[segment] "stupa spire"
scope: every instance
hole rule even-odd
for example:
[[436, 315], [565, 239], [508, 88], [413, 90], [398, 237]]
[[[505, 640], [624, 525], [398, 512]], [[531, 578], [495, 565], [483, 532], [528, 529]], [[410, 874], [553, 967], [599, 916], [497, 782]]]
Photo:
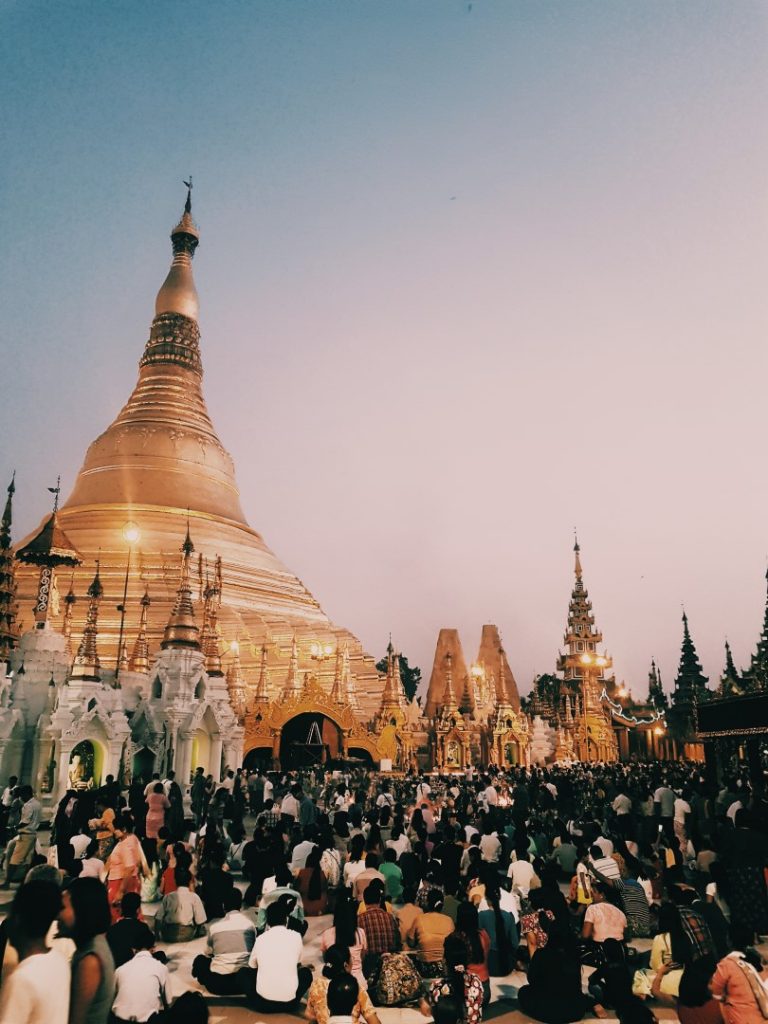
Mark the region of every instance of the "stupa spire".
[[256, 689], [253, 700], [255, 704], [266, 704], [270, 702], [269, 691], [269, 679], [267, 659], [268, 653], [267, 646], [262, 644], [259, 675]]
[[232, 709], [239, 720], [245, 715], [247, 699], [246, 694], [246, 686], [239, 655], [239, 641], [233, 641], [230, 647], [232, 658], [226, 673], [226, 683]]
[[161, 648], [183, 648], [200, 649], [199, 630], [195, 620], [190, 573], [190, 562], [194, 547], [190, 535], [188, 523], [186, 534], [181, 550], [182, 554], [181, 576], [174, 607], [164, 632]]
[[12, 502], [15, 491], [15, 471], [7, 490], [7, 497], [0, 527], [0, 663], [7, 661], [10, 651], [15, 647], [17, 640], [17, 630], [15, 626], [16, 608], [16, 592], [14, 562], [14, 557], [11, 545], [12, 511]]
[[66, 653], [71, 662], [73, 658], [72, 641], [71, 637], [72, 631], [72, 617], [74, 609], [74, 604], [78, 601], [74, 592], [74, 573], [73, 573], [68, 591], [64, 598], [64, 603], [65, 607], [64, 612], [62, 630], [64, 636], [66, 640]]
[[458, 704], [455, 692], [453, 686], [453, 658], [450, 652], [446, 654], [445, 663], [445, 688], [441, 710], [444, 713], [458, 713]]
[[103, 594], [103, 587], [100, 580], [100, 567], [97, 559], [95, 575], [87, 591], [89, 602], [87, 615], [83, 635], [74, 662], [70, 679], [74, 680], [100, 682], [100, 663], [97, 650], [99, 605]]
[[302, 689], [302, 685], [299, 670], [298, 647], [297, 639], [294, 632], [292, 640], [291, 652], [287, 678], [283, 696], [285, 700], [300, 695]]
[[149, 655], [147, 629], [148, 610], [151, 603], [147, 587], [140, 602], [141, 611], [138, 631], [129, 663], [129, 670], [138, 673], [147, 673], [149, 669]]
[[725, 641], [725, 653], [726, 659], [724, 671], [721, 677], [719, 690], [721, 695], [725, 697], [738, 695], [744, 693], [744, 686], [734, 663], [731, 649], [727, 638]]
[[343, 677], [342, 673], [343, 667], [343, 656], [341, 646], [337, 644], [334, 677], [330, 697], [333, 702], [341, 704], [345, 703], [343, 687]]
[[191, 179], [184, 183], [188, 188], [185, 206], [181, 219], [171, 233], [173, 252], [173, 258], [170, 270], [157, 296], [155, 307], [156, 316], [169, 313], [181, 315], [197, 322], [199, 311], [199, 302], [192, 272], [192, 260], [199, 241], [199, 229], [192, 219], [191, 206], [191, 196], [192, 186]]
[[201, 644], [205, 660], [205, 668], [208, 675], [214, 677], [223, 677], [218, 618], [218, 613], [221, 602], [221, 559], [217, 557], [213, 581], [206, 579], [206, 584], [204, 592], [204, 612], [203, 629], [201, 635]]

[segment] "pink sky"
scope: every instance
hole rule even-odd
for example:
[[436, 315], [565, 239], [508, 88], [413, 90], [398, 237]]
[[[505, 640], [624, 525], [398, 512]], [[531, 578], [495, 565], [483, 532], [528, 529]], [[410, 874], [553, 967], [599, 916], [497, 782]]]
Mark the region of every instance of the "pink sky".
[[18, 533], [41, 517], [57, 472], [69, 489], [87, 445], [113, 417], [131, 389], [170, 251], [167, 235], [183, 204], [182, 176], [195, 173], [195, 214], [203, 235], [196, 262], [208, 405], [223, 442], [233, 454], [247, 516], [334, 617], [380, 656], [391, 630], [396, 643], [428, 674], [439, 627], [458, 627], [471, 658], [485, 621], [497, 622], [522, 691], [535, 673], [553, 669], [571, 591], [573, 527], [579, 527], [586, 582], [618, 676], [643, 693], [652, 655], [671, 685], [679, 651], [682, 601], [707, 674], [720, 675], [726, 634], [738, 664], [747, 664], [763, 619], [766, 559], [766, 430], [768, 13], [761, 3], [596, 3], [297, 3], [37, 10], [24, 5], [5, 10], [0, 79], [8, 159], [0, 170], [6, 389], [0, 413], [0, 475], [18, 469]]

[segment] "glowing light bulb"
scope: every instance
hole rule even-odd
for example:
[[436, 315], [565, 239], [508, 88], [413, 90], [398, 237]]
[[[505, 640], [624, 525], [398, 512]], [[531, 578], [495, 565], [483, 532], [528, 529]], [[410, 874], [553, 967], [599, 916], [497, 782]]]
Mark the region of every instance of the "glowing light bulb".
[[137, 544], [141, 536], [141, 532], [137, 524], [133, 522], [127, 522], [122, 529], [122, 535], [126, 543], [130, 545]]

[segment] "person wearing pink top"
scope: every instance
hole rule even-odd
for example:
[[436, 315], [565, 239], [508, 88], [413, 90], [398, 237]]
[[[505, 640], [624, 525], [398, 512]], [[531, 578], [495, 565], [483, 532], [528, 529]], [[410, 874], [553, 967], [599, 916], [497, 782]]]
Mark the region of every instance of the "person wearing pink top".
[[758, 973], [751, 961], [751, 955], [744, 955], [752, 939], [750, 929], [734, 923], [731, 927], [731, 935], [734, 951], [719, 961], [709, 987], [713, 996], [720, 1001], [722, 1013], [726, 1024], [764, 1024], [765, 1020], [755, 993], [763, 983], [762, 979], [763, 975]]
[[146, 799], [148, 809], [146, 819], [146, 839], [157, 841], [159, 829], [165, 825], [166, 812], [171, 806], [161, 782], [156, 782]]
[[108, 896], [113, 924], [119, 919], [122, 896], [128, 892], [141, 892], [140, 874], [148, 875], [148, 867], [139, 841], [133, 831], [134, 826], [131, 818], [126, 815], [115, 818], [114, 829], [118, 841], [108, 858], [106, 864]]

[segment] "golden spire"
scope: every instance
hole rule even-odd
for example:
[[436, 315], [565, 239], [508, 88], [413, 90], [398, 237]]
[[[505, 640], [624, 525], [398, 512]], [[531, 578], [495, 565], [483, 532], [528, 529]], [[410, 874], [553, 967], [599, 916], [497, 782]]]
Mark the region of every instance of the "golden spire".
[[220, 646], [220, 632], [218, 622], [218, 612], [221, 602], [221, 559], [217, 558], [213, 584], [206, 576], [206, 585], [204, 591], [204, 610], [203, 627], [201, 633], [201, 645], [205, 660], [205, 668], [208, 675], [212, 677], [222, 677], [224, 673], [222, 667], [222, 660]]
[[181, 549], [182, 555], [181, 577], [173, 610], [165, 629], [161, 648], [185, 648], [200, 650], [199, 629], [195, 621], [190, 576], [190, 560], [194, 549], [187, 524], [187, 532]]
[[295, 632], [292, 641], [292, 646], [287, 679], [283, 695], [285, 699], [300, 695], [302, 688], [302, 684], [298, 667], [298, 646]]
[[254, 704], [264, 704], [269, 703], [270, 699], [269, 692], [269, 673], [267, 663], [268, 650], [266, 645], [262, 645], [259, 676], [254, 697]]
[[458, 713], [458, 702], [453, 687], [453, 670], [452, 665], [453, 659], [450, 652], [445, 655], [446, 664], [445, 675], [446, 680], [442, 706], [442, 713]]
[[577, 538], [574, 532], [575, 539], [574, 548], [575, 560], [574, 573], [575, 571], [576, 580], [580, 582], [582, 579], [582, 568], [580, 560], [580, 546]]
[[346, 703], [345, 699], [343, 683], [343, 654], [340, 645], [337, 645], [334, 678], [330, 696], [331, 701], [340, 704]]
[[66, 645], [65, 649], [69, 660], [72, 661], [74, 655], [71, 636], [72, 630], [72, 618], [74, 607], [73, 607], [77, 600], [74, 590], [74, 571], [70, 581], [70, 586], [68, 591], [64, 598], [65, 609], [64, 611], [62, 631], [66, 641]]
[[147, 587], [140, 603], [141, 609], [139, 627], [129, 664], [129, 671], [140, 673], [149, 673], [149, 655], [147, 633], [147, 620], [150, 601]]
[[232, 659], [226, 673], [226, 683], [232, 709], [238, 719], [242, 719], [246, 710], [246, 686], [239, 656], [239, 642], [234, 640], [230, 646]]
[[342, 650], [342, 683], [344, 698], [344, 702], [350, 705], [359, 717], [361, 711], [356, 690], [354, 677], [351, 671], [350, 663], [349, 646], [348, 641], [345, 641]]
[[98, 625], [98, 616], [100, 600], [103, 595], [103, 588], [100, 580], [99, 563], [97, 559], [95, 576], [87, 591], [89, 602], [88, 610], [83, 635], [74, 662], [70, 678], [75, 680], [100, 682], [100, 665], [97, 649]]
[[199, 231], [192, 218], [191, 211], [191, 177], [189, 182], [185, 182], [188, 188], [187, 199], [181, 220], [172, 231], [173, 258], [170, 270], [157, 296], [155, 307], [156, 316], [168, 313], [179, 314], [197, 322], [199, 311], [199, 302], [192, 272], [192, 259], [199, 240]]

